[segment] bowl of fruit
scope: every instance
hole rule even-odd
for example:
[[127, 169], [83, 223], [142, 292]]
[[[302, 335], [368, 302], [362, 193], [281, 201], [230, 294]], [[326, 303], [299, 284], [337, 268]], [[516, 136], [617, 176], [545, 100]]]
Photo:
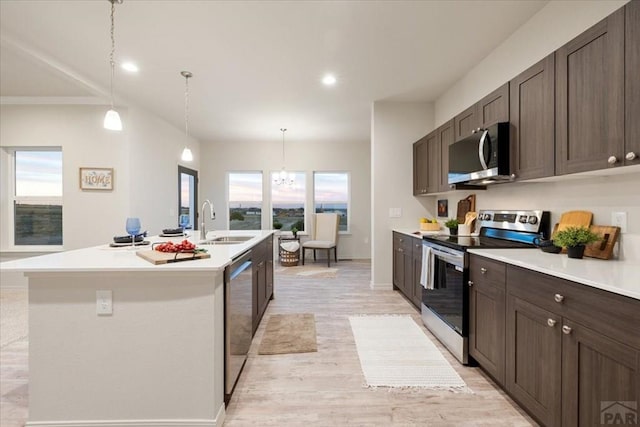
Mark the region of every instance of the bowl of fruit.
[[440, 226], [440, 225], [434, 217], [434, 219], [424, 218], [424, 217], [420, 219], [420, 230], [423, 231], [439, 231], [441, 227]]

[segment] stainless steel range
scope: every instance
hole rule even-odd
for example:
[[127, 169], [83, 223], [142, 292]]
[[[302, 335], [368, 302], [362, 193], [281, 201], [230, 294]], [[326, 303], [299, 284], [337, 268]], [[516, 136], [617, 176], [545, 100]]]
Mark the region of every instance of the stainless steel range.
[[468, 363], [469, 294], [468, 289], [469, 265], [467, 249], [498, 248], [534, 248], [533, 239], [537, 237], [549, 237], [550, 212], [542, 211], [480, 210], [478, 217], [478, 234], [469, 236], [429, 235], [423, 237], [423, 250], [425, 254], [423, 265], [424, 288], [422, 296], [422, 318], [425, 325], [452, 353], [463, 365]]

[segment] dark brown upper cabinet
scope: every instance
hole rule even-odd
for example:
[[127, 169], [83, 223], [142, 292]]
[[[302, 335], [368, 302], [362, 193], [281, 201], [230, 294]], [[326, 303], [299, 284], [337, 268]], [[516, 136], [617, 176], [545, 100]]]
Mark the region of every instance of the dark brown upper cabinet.
[[419, 195], [426, 194], [428, 190], [428, 174], [429, 162], [428, 147], [427, 143], [430, 138], [435, 138], [435, 132], [422, 138], [413, 144], [413, 192], [414, 195]]
[[623, 164], [624, 146], [624, 8], [621, 8], [556, 51], [556, 175], [566, 174], [600, 169]]
[[413, 144], [414, 182], [414, 195], [424, 195], [440, 191], [439, 185], [440, 181], [440, 163], [439, 134], [437, 129], [430, 133]]
[[477, 106], [479, 104], [475, 104], [465, 110], [454, 117], [454, 141], [457, 141], [472, 134], [472, 131], [479, 127], [478, 121]]
[[625, 34], [625, 134], [624, 165], [640, 164], [640, 1], [635, 0], [628, 3], [625, 7], [626, 11]]
[[509, 122], [509, 83], [505, 83], [505, 84], [480, 100], [477, 104], [478, 126], [484, 128], [499, 122]]
[[440, 126], [437, 130], [437, 143], [436, 147], [438, 150], [438, 160], [440, 168], [439, 175], [436, 181], [438, 191], [442, 192], [449, 191], [450, 187], [448, 183], [449, 157], [449, 145], [454, 142], [454, 121], [453, 119]]
[[510, 81], [510, 144], [511, 170], [518, 180], [554, 176], [555, 142], [554, 122], [555, 118], [554, 106], [555, 64], [555, 54], [551, 54]]

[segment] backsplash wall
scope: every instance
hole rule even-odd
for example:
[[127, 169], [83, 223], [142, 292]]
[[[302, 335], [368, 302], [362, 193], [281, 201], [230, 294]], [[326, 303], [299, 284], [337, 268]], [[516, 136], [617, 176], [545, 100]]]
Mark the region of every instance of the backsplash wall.
[[[611, 213], [615, 211], [627, 212], [627, 232], [620, 236], [617, 252], [619, 259], [640, 261], [640, 190], [638, 185], [640, 181], [640, 172], [613, 176], [584, 177], [554, 182], [533, 182], [500, 184], [491, 186], [486, 190], [470, 191], [457, 191], [437, 196], [436, 199], [448, 199], [449, 218], [455, 216], [458, 201], [472, 194], [476, 194], [476, 210], [489, 209], [509, 209], [514, 210], [539, 209], [551, 211], [551, 226], [557, 222], [564, 211], [583, 210], [593, 212], [594, 216], [593, 223], [600, 225], [612, 225]], [[432, 209], [436, 213], [437, 200]], [[442, 223], [445, 218], [438, 218]]]

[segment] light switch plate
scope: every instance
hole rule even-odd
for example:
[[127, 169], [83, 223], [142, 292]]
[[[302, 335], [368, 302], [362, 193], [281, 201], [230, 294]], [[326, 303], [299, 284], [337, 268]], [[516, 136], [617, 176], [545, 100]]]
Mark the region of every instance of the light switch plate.
[[400, 208], [389, 208], [389, 217], [392, 218], [400, 218], [402, 215], [402, 209]]
[[99, 315], [110, 315], [113, 313], [112, 292], [111, 290], [96, 290], [96, 313]]

